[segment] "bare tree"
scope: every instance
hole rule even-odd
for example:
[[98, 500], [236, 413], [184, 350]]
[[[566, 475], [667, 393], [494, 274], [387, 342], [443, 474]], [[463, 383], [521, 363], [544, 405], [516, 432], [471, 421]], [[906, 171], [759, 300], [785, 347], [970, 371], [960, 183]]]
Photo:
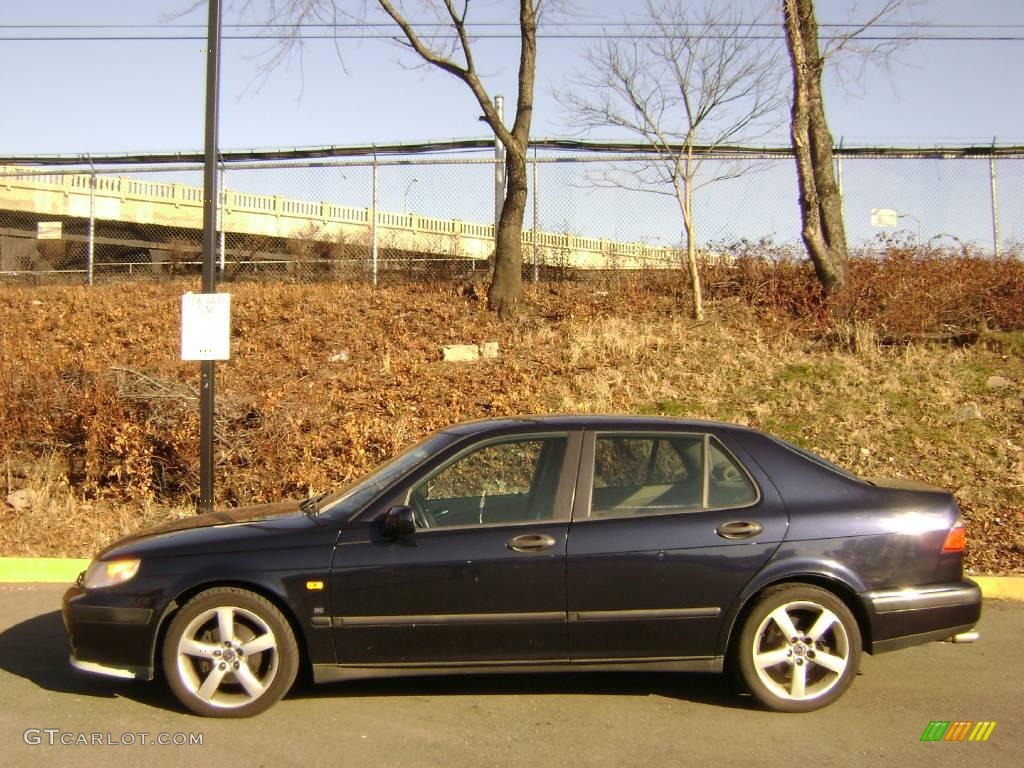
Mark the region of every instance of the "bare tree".
[[692, 13], [674, 0], [647, 0], [642, 16], [630, 22], [621, 38], [606, 38], [591, 46], [586, 53], [588, 68], [575, 76], [575, 87], [558, 95], [576, 124], [587, 130], [602, 128], [625, 129], [649, 143], [655, 159], [639, 170], [605, 176], [600, 183], [670, 195], [676, 199], [682, 218], [689, 276], [693, 297], [693, 317], [704, 317], [697, 253], [697, 236], [693, 205], [694, 192], [709, 184], [737, 176], [745, 170], [743, 166], [707, 160], [715, 148], [760, 136], [782, 123], [777, 114], [784, 101], [780, 88], [780, 49], [756, 30], [760, 15], [744, 20], [736, 11], [709, 3], [702, 12]]
[[[483, 118], [505, 149], [505, 197], [497, 226], [493, 275], [488, 293], [488, 305], [504, 319], [513, 314], [522, 295], [522, 229], [528, 192], [527, 153], [533, 113], [537, 26], [543, 0], [518, 0], [520, 49], [517, 86], [516, 110], [510, 128], [500, 120], [491, 96], [484, 85], [474, 57], [471, 33], [468, 21], [469, 0], [421, 0], [417, 3], [404, 3], [399, 0], [368, 0], [368, 4], [378, 6], [401, 31], [401, 38], [395, 40], [411, 51], [425, 64], [447, 73], [464, 83], [476, 99], [483, 113]], [[302, 44], [301, 25], [308, 21], [335, 23], [340, 18], [366, 17], [349, 9], [359, 4], [336, 0], [242, 0], [245, 9], [266, 3], [265, 21], [277, 29], [286, 29], [281, 46], [267, 66], [275, 66]], [[405, 5], [417, 5], [419, 10], [437, 20], [423, 27], [412, 21]]]
[[[846, 285], [848, 257], [840, 191], [834, 174], [833, 141], [825, 116], [821, 82], [826, 61], [841, 52], [854, 50], [857, 39], [866, 30], [908, 4], [905, 0], [885, 0], [879, 10], [866, 21], [841, 35], [833, 37], [823, 50], [819, 46], [819, 31], [812, 0], [783, 0], [784, 24], [792, 74], [791, 139], [797, 166], [803, 239], [819, 280], [828, 293], [840, 292]], [[870, 58], [887, 58], [901, 42], [898, 37], [856, 52], [865, 61]]]

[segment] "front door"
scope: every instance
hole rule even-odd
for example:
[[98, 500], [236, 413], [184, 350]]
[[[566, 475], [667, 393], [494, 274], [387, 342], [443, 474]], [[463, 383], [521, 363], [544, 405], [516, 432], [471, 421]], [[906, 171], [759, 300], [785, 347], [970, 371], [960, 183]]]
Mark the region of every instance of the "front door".
[[568, 657], [565, 591], [565, 557], [568, 523], [581, 437], [578, 433], [511, 436], [471, 446], [409, 484], [400, 499], [413, 508], [417, 523], [417, 532], [394, 541], [382, 539], [372, 521], [360, 521], [344, 528], [335, 552], [331, 584], [332, 624], [339, 665], [435, 665], [513, 661], [565, 661]]

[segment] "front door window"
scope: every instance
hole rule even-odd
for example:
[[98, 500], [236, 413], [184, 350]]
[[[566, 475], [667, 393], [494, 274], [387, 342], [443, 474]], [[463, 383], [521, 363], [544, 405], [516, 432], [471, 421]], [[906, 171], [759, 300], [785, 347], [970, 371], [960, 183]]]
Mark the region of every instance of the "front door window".
[[566, 446], [566, 437], [521, 439], [488, 444], [458, 458], [415, 487], [409, 495], [419, 526], [426, 528], [455, 527], [495, 524], [510, 524], [549, 520], [555, 516], [555, 497]]

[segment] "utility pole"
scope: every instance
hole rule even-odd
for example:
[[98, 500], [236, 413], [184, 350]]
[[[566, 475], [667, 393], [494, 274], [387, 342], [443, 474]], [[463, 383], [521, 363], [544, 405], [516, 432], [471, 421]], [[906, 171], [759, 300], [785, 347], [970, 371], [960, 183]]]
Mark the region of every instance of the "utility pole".
[[[209, 4], [205, 127], [203, 238], [202, 293], [211, 294], [216, 292], [215, 255], [216, 251], [217, 180], [217, 163], [221, 30], [221, 0], [207, 0]], [[212, 512], [214, 503], [214, 360], [204, 358], [201, 362], [200, 402], [200, 488], [198, 508], [200, 512]]]

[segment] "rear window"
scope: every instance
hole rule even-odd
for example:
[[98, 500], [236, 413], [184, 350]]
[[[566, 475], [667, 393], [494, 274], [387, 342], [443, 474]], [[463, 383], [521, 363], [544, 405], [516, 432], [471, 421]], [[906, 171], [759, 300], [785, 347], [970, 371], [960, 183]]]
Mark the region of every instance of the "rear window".
[[749, 475], [738, 462], [713, 436], [702, 434], [602, 434], [596, 438], [590, 515], [591, 519], [667, 514], [749, 506], [757, 502], [759, 494]]

